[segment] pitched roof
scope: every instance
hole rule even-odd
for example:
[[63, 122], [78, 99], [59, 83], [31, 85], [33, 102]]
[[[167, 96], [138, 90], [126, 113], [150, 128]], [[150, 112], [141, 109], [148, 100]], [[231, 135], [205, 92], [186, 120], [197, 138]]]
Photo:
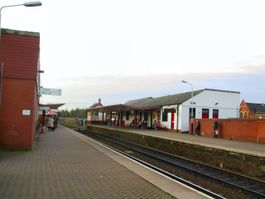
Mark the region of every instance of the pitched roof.
[[248, 106], [251, 112], [255, 114], [265, 114], [265, 104], [251, 103], [246, 103]]
[[[150, 107], [155, 106], [160, 106], [177, 104], [181, 104], [191, 98], [191, 92], [187, 92], [183, 93], [177, 94], [165, 96], [155, 98], [151, 97], [139, 99], [133, 100], [131, 100], [125, 103], [125, 105], [136, 107], [143, 107], [141, 108], [148, 106]], [[198, 90], [193, 92], [193, 96], [195, 96], [205, 90]]]
[[[94, 110], [101, 111], [105, 110], [106, 111], [110, 111], [133, 110], [153, 110], [161, 108], [162, 106], [169, 105], [174, 105], [181, 104], [190, 99], [192, 94], [192, 92], [187, 92], [183, 93], [164, 96], [155, 98], [151, 97], [144, 98], [132, 100], [129, 101], [124, 104], [119, 104], [106, 106], [98, 107], [90, 107], [89, 110]], [[193, 91], [193, 96], [195, 96], [206, 90], [209, 91], [226, 92], [239, 94], [241, 92], [224, 90], [210, 89], [207, 88], [205, 89]]]
[[100, 103], [95, 103], [89, 107], [89, 109], [94, 108], [100, 107], [104, 106]]

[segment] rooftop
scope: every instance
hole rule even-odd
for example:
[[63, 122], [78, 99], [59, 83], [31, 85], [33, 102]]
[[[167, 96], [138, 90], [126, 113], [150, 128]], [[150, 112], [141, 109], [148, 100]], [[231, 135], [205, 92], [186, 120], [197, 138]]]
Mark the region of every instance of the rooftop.
[[255, 114], [265, 114], [265, 104], [263, 103], [246, 103], [248, 106], [251, 112]]
[[[182, 93], [164, 96], [154, 98], [152, 97], [143, 98], [139, 99], [131, 100], [128, 101], [124, 104], [118, 104], [106, 106], [98, 107], [90, 107], [89, 110], [96, 110], [100, 111], [104, 110], [106, 111], [115, 110], [119, 111], [124, 110], [151, 110], [158, 109], [163, 106], [170, 105], [182, 104], [183, 103], [191, 98], [192, 92], [184, 92], [186, 93]], [[206, 88], [206, 89], [199, 90], [193, 91], [193, 96], [195, 96], [206, 90], [209, 91], [226, 92], [231, 93], [240, 94], [240, 92], [223, 90], [211, 89]]]
[[19, 30], [9, 29], [1, 28], [2, 35], [3, 33], [17, 35], [30, 36], [34, 36], [39, 37], [40, 35], [41, 34], [37, 32], [25, 31]]

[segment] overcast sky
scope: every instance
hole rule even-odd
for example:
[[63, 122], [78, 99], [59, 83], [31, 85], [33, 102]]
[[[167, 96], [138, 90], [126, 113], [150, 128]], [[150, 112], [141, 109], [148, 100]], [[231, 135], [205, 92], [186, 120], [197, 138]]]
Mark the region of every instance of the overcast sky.
[[[189, 85], [181, 83], [182, 78], [194, 85], [194, 90], [208, 88], [241, 91], [241, 98], [249, 102], [265, 103], [265, 0], [185, 0], [180, 1], [154, 0], [77, 0], [73, 1], [61, 0], [42, 0], [43, 6], [33, 8], [19, 7], [2, 9], [2, 27], [6, 28], [40, 32], [40, 49], [41, 69], [46, 72], [41, 75], [43, 88], [62, 88], [63, 96], [42, 96], [41, 103], [55, 103], [62, 102], [66, 103], [65, 108], [88, 107], [101, 98], [104, 105], [123, 103], [128, 100], [151, 96], [155, 97], [192, 90]], [[16, 3], [21, 3], [25, 1], [0, 0], [0, 6]]]

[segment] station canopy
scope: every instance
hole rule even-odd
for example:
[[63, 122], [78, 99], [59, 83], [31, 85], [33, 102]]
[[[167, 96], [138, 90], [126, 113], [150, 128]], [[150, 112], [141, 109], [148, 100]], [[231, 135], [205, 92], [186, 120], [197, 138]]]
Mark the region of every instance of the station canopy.
[[131, 106], [123, 104], [115, 104], [117, 105], [112, 105], [99, 107], [93, 108], [88, 109], [88, 111], [103, 112], [110, 112], [114, 111], [118, 112], [123, 111], [139, 111], [152, 110], [156, 110], [160, 108], [162, 106], [147, 106], [143, 107]]
[[55, 110], [64, 105], [66, 104], [64, 103], [60, 103], [56, 104], [39, 104], [39, 107], [44, 107], [50, 109], [55, 109]]

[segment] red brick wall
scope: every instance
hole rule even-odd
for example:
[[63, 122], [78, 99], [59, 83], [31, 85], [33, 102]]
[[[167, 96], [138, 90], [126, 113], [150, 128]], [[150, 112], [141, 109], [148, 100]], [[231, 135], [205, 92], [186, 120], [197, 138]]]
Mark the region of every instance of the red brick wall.
[[13, 34], [2, 33], [0, 47], [0, 63], [4, 63], [4, 76], [7, 78], [12, 78], [29, 79], [36, 80], [37, 69], [39, 54], [39, 36], [34, 36], [20, 35], [15, 33]]
[[[0, 45], [0, 64], [4, 63], [4, 74], [2, 78], [2, 87], [0, 113], [0, 146], [3, 146], [7, 148], [29, 148], [32, 146], [37, 124], [37, 114], [38, 100], [37, 95], [38, 77], [38, 71], [39, 67], [38, 63], [39, 59], [39, 33], [27, 33], [19, 31], [7, 30], [3, 30]], [[22, 114], [22, 110], [30, 110], [30, 115], [28, 116]]]
[[[35, 88], [35, 84], [33, 81], [25, 80], [13, 80], [4, 80], [3, 84], [3, 88], [2, 101], [0, 115], [0, 145], [9, 148], [30, 148], [33, 142], [33, 138], [35, 134], [36, 122], [36, 96], [34, 92]], [[24, 108], [31, 111], [30, 116], [21, 115]]]
[[[220, 119], [218, 120], [219, 126], [219, 137], [226, 139], [231, 139], [235, 140], [248, 141], [263, 143], [265, 143], [265, 119]], [[200, 122], [201, 126], [200, 131], [202, 136], [204, 136], [213, 137], [214, 135], [213, 124], [214, 126], [214, 120], [210, 119], [203, 119], [199, 120], [196, 120]]]

